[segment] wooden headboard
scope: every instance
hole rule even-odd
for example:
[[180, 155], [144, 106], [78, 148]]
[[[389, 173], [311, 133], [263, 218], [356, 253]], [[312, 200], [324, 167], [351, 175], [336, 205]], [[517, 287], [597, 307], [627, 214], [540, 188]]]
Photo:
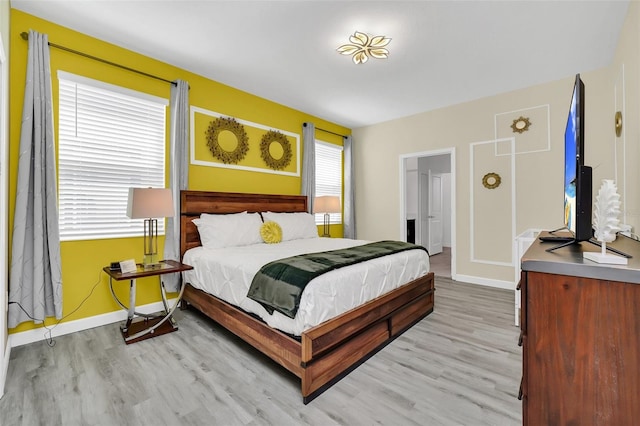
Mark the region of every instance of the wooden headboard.
[[180, 217], [181, 223], [180, 252], [182, 257], [187, 250], [201, 245], [197, 227], [192, 223], [192, 219], [199, 217], [201, 213], [218, 214], [236, 213], [245, 211], [252, 212], [263, 212], [267, 211], [278, 212], [307, 212], [307, 196], [295, 195], [281, 195], [234, 193], [200, 191], [182, 190], [181, 194]]

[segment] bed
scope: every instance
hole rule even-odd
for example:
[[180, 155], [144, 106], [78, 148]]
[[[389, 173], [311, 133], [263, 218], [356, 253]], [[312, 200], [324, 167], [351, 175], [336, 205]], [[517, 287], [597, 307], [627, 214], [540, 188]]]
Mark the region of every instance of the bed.
[[[309, 328], [304, 328], [299, 334], [285, 332], [271, 326], [258, 316], [192, 285], [186, 275], [182, 305], [195, 308], [241, 338], [301, 379], [301, 392], [305, 405], [409, 328], [434, 310], [434, 274], [429, 272], [358, 306]], [[197, 227], [192, 221], [204, 214], [226, 214], [242, 212], [307, 212], [307, 200], [306, 196], [274, 195], [192, 191], [181, 191], [181, 257], [201, 249], [201, 242]]]

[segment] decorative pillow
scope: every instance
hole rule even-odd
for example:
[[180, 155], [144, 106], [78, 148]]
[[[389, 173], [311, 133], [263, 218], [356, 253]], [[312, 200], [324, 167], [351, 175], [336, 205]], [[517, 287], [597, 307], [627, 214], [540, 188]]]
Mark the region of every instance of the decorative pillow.
[[260, 230], [260, 234], [264, 242], [269, 244], [280, 243], [282, 240], [282, 230], [280, 226], [277, 222], [271, 221], [267, 221], [261, 226]]
[[244, 212], [237, 214], [203, 215], [198, 219], [191, 220], [197, 226], [202, 245], [206, 248], [222, 248], [227, 247], [242, 246], [261, 243], [260, 230], [262, 223], [259, 213], [248, 213]]
[[314, 216], [306, 212], [286, 213], [264, 212], [262, 214], [265, 222], [270, 221], [276, 222], [282, 228], [282, 241], [286, 241], [298, 239], [314, 238], [318, 238], [318, 229], [316, 225]]

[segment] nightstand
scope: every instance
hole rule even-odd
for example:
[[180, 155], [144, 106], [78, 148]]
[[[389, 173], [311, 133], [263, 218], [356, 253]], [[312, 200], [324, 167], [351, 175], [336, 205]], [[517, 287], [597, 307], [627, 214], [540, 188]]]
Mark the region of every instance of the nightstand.
[[[125, 343], [129, 344], [178, 330], [178, 326], [172, 316], [181, 299], [184, 289], [184, 283], [181, 284], [179, 295], [173, 307], [169, 308], [166, 296], [162, 275], [181, 272], [193, 269], [193, 267], [173, 260], [165, 260], [153, 267], [144, 267], [140, 264], [137, 265], [137, 271], [123, 273], [119, 270], [112, 270], [107, 266], [102, 270], [109, 275], [110, 290], [114, 299], [127, 313], [127, 321], [120, 327]], [[164, 311], [152, 314], [144, 314], [135, 311], [136, 287], [136, 280], [143, 277], [158, 276]], [[118, 299], [113, 289], [113, 282], [129, 280], [129, 303], [128, 307]]]

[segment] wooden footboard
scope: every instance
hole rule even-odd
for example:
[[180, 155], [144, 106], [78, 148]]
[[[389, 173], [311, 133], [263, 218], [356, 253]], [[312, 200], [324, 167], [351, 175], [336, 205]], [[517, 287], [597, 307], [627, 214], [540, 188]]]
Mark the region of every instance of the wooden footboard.
[[[267, 325], [262, 321], [219, 299], [187, 284], [183, 296], [183, 301], [197, 309], [229, 330], [300, 378], [303, 398], [305, 404], [348, 373], [434, 309], [434, 274], [430, 273], [386, 294], [304, 332], [299, 341]], [[202, 213], [224, 214], [246, 211], [307, 212], [307, 196], [227, 193], [196, 191], [181, 191], [181, 256], [187, 250], [200, 245], [199, 235], [192, 220]]]
[[395, 290], [304, 332], [299, 341], [267, 325], [262, 321], [215, 297], [187, 285], [182, 299], [223, 326], [300, 378], [303, 400], [306, 404], [382, 348], [415, 323], [433, 311], [434, 305], [434, 274], [430, 273]]
[[306, 404], [323, 391], [326, 384], [330, 386], [393, 340], [408, 328], [433, 311], [434, 305], [434, 273], [429, 274], [339, 316], [323, 323], [303, 333], [301, 337], [303, 374], [302, 379], [302, 394]]
[[183, 300], [226, 328], [297, 376], [302, 378], [302, 370], [300, 358], [301, 344], [295, 339], [268, 326], [262, 321], [238, 308], [187, 284], [183, 296]]

